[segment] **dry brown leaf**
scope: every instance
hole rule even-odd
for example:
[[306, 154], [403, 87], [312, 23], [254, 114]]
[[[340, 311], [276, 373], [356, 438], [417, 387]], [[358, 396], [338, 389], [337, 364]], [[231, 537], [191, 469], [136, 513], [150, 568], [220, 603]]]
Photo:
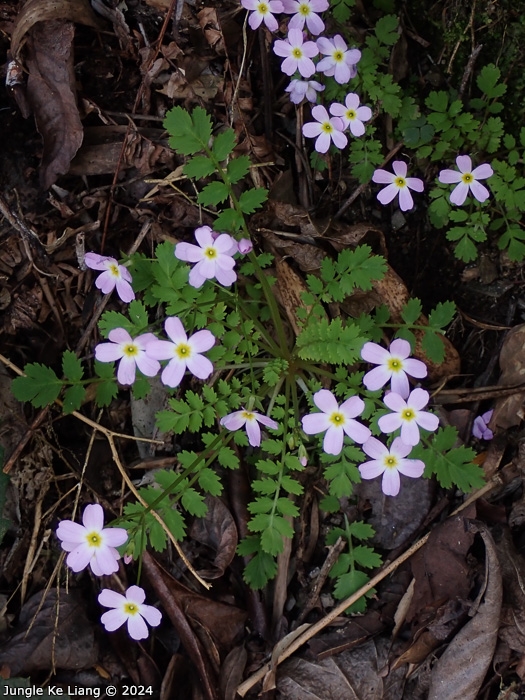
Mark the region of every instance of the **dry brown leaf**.
[[238, 542], [238, 534], [234, 520], [229, 510], [219, 498], [209, 495], [204, 500], [208, 509], [205, 517], [195, 519], [191, 527], [189, 534], [191, 538], [210, 548], [215, 555], [210, 568], [204, 570], [200, 568], [198, 572], [204, 579], [216, 579], [222, 576], [234, 557]]
[[23, 6], [17, 18], [11, 39], [11, 51], [13, 58], [17, 59], [25, 37], [37, 23], [58, 20], [66, 20], [98, 29], [103, 28], [93, 11], [88, 0], [29, 0]]
[[428, 700], [475, 700], [492, 660], [497, 640], [502, 598], [502, 582], [496, 547], [486, 525], [472, 523], [469, 529], [472, 533], [479, 532], [484, 541], [486, 554], [485, 581], [483, 600], [473, 617], [453, 639], [433, 669]]
[[500, 624], [499, 637], [505, 641], [511, 649], [525, 655], [525, 592], [524, 588], [525, 576], [525, 561], [522, 554], [518, 551], [514, 545], [510, 528], [504, 525], [496, 527], [492, 532], [497, 548], [497, 552], [503, 580], [503, 601]]
[[[500, 353], [499, 361], [501, 373], [498, 383], [501, 386], [510, 386], [525, 383], [525, 324], [521, 324], [509, 331], [503, 343]], [[505, 429], [521, 424], [525, 414], [524, 410], [525, 392], [518, 391], [514, 394], [497, 399], [494, 408], [494, 412], [489, 425]]]
[[34, 26], [27, 40], [27, 58], [26, 63], [29, 73], [27, 87], [27, 97], [34, 113], [37, 128], [43, 140], [43, 151], [40, 175], [42, 187], [46, 190], [55, 182], [59, 175], [67, 173], [72, 159], [82, 143], [83, 131], [76, 102], [72, 44], [74, 33], [74, 25], [70, 22], [59, 20], [49, 20], [44, 23], [40, 22]]
[[98, 655], [93, 627], [89, 622], [85, 614], [85, 603], [75, 590], [68, 593], [60, 588], [58, 602], [56, 590], [49, 591], [39, 609], [43, 596], [43, 591], [33, 595], [23, 606], [14, 636], [0, 648], [0, 665], [8, 665], [12, 676], [22, 674], [27, 675], [39, 671], [48, 671], [55, 664], [57, 668], [78, 670], [88, 668], [97, 661]]

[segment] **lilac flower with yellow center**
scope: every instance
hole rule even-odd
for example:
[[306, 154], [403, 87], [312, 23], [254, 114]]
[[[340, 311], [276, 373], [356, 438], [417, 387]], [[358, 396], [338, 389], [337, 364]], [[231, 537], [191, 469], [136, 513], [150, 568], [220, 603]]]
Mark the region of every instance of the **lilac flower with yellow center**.
[[133, 339], [124, 328], [116, 328], [109, 332], [108, 337], [111, 342], [98, 344], [95, 348], [95, 358], [101, 362], [111, 362], [120, 360], [117, 373], [117, 380], [124, 385], [130, 385], [134, 383], [136, 375], [136, 366], [146, 376], [155, 376], [160, 368], [160, 363], [146, 355], [146, 348], [149, 343], [156, 340], [156, 336], [151, 333], [143, 334]]
[[316, 138], [315, 146], [315, 150], [320, 153], [327, 153], [332, 141], [338, 148], [344, 148], [348, 141], [347, 136], [343, 133], [344, 125], [343, 121], [338, 117], [331, 117], [323, 105], [316, 105], [312, 110], [312, 115], [316, 121], [304, 124], [302, 130], [305, 137], [312, 138]]
[[99, 605], [112, 609], [104, 613], [101, 617], [101, 621], [107, 631], [114, 631], [127, 623], [127, 631], [131, 638], [137, 641], [148, 637], [149, 631], [147, 626], [156, 627], [161, 623], [162, 615], [155, 607], [144, 604], [145, 596], [144, 590], [138, 586], [132, 586], [127, 589], [125, 596], [109, 589], [103, 589], [98, 596]]
[[208, 226], [203, 226], [195, 229], [195, 235], [198, 245], [182, 242], [175, 244], [175, 258], [192, 263], [196, 263], [189, 275], [189, 284], [196, 288], [200, 288], [206, 280], [216, 278], [220, 284], [228, 286], [236, 281], [237, 275], [233, 269], [235, 265], [235, 261], [232, 256], [238, 249], [237, 243], [228, 233], [217, 234]]
[[188, 338], [182, 323], [178, 317], [168, 317], [165, 322], [165, 331], [170, 341], [162, 340], [155, 338], [147, 344], [146, 355], [154, 361], [161, 360], [170, 360], [161, 375], [161, 381], [166, 385], [172, 388], [178, 387], [187, 368], [195, 376], [200, 379], [207, 379], [213, 371], [213, 364], [202, 353], [212, 348], [215, 342], [215, 337], [209, 330], [200, 330]]
[[407, 164], [402, 161], [394, 161], [392, 165], [393, 166], [394, 174], [382, 169], [376, 169], [373, 174], [372, 178], [373, 182], [388, 185], [377, 194], [377, 198], [381, 203], [385, 205], [389, 203], [399, 194], [399, 206], [402, 211], [406, 211], [410, 209], [414, 206], [414, 202], [409, 190], [420, 192], [424, 191], [424, 183], [420, 178], [406, 177], [407, 173]]
[[244, 426], [247, 434], [250, 446], [259, 447], [261, 443], [261, 431], [259, 423], [272, 429], [278, 429], [278, 423], [264, 415], [243, 409], [227, 415], [220, 420], [220, 424], [229, 430], [235, 431]]
[[125, 543], [128, 538], [127, 530], [120, 528], [104, 528], [104, 515], [102, 507], [97, 504], [90, 504], [85, 507], [82, 518], [82, 525], [69, 520], [65, 520], [60, 522], [56, 532], [57, 537], [61, 540], [61, 548], [69, 553], [65, 563], [75, 572], [80, 572], [89, 565], [92, 571], [96, 576], [109, 575], [118, 571], [118, 562], [120, 555], [116, 548]]
[[323, 389], [314, 394], [313, 399], [316, 406], [321, 412], [307, 415], [302, 418], [302, 426], [305, 433], [311, 435], [326, 431], [323, 443], [323, 448], [326, 453], [336, 455], [341, 452], [345, 434], [357, 443], [364, 443], [371, 435], [371, 431], [366, 427], [354, 419], [361, 414], [364, 409], [364, 403], [362, 399], [356, 396], [351, 397], [339, 406], [335, 397], [330, 391]]
[[387, 393], [382, 400], [393, 412], [380, 417], [378, 421], [379, 429], [387, 435], [401, 428], [400, 438], [405, 444], [411, 446], [418, 444], [420, 437], [419, 427], [432, 432], [438, 428], [439, 420], [437, 416], [421, 409], [427, 406], [429, 399], [428, 392], [417, 387], [409, 395], [406, 400], [394, 392]]
[[372, 116], [372, 112], [370, 108], [366, 106], [360, 106], [360, 99], [358, 95], [354, 93], [349, 93], [345, 99], [345, 104], [337, 103], [332, 103], [329, 109], [331, 114], [341, 118], [344, 124], [344, 128], [349, 128], [352, 134], [357, 137], [362, 136], [365, 132], [365, 127], [363, 122], [370, 120]]
[[422, 361], [409, 357], [411, 350], [409, 342], [403, 339], [395, 339], [388, 350], [375, 343], [369, 342], [365, 343], [361, 351], [361, 358], [368, 362], [379, 366], [367, 372], [363, 378], [364, 385], [370, 391], [376, 391], [390, 381], [392, 391], [406, 399], [411, 391], [407, 375], [412, 377], [423, 378], [427, 376], [427, 367]]
[[320, 53], [325, 55], [317, 65], [317, 70], [323, 73], [327, 76], [333, 76], [338, 84], [345, 84], [358, 74], [356, 66], [361, 58], [361, 52], [357, 49], [349, 49], [346, 43], [341, 35], [335, 35], [332, 40], [322, 36], [317, 39], [317, 45]]
[[317, 35], [324, 31], [325, 25], [323, 21], [317, 13], [327, 10], [329, 6], [328, 0], [283, 0], [284, 12], [294, 15], [289, 22], [289, 29], [304, 29], [305, 24], [309, 31], [313, 35]]
[[399, 437], [394, 440], [389, 449], [376, 438], [370, 437], [362, 446], [363, 451], [373, 459], [364, 463], [359, 466], [359, 471], [363, 479], [373, 479], [383, 474], [382, 485], [382, 492], [388, 496], [396, 496], [400, 489], [400, 474], [413, 478], [421, 477], [425, 468], [424, 462], [417, 459], [405, 459], [413, 448], [405, 444]]
[[282, 64], [281, 69], [286, 75], [293, 75], [297, 70], [303, 78], [308, 78], [315, 73], [316, 67], [311, 59], [318, 55], [319, 51], [315, 42], [309, 41], [305, 41], [301, 29], [290, 29], [286, 40], [277, 40], [274, 44], [273, 51], [279, 56], [285, 59]]
[[102, 274], [98, 276], [95, 282], [95, 286], [105, 294], [110, 294], [116, 286], [117, 293], [121, 300], [127, 303], [135, 299], [135, 294], [131, 286], [132, 278], [130, 273], [126, 267], [119, 264], [117, 260], [111, 257], [99, 255], [90, 251], [84, 256], [85, 263], [88, 268], [98, 271], [102, 271]]
[[306, 81], [297, 79], [293, 79], [285, 90], [285, 91], [289, 93], [290, 101], [295, 104], [300, 104], [305, 98], [312, 103], [316, 103], [317, 99], [317, 93], [324, 90], [326, 88], [321, 84], [314, 80], [310, 80]]
[[478, 181], [493, 176], [493, 168], [488, 164], [482, 164], [472, 170], [472, 161], [469, 155], [456, 157], [456, 161], [459, 171], [448, 169], [440, 171], [438, 178], [439, 182], [447, 184], [454, 183], [459, 183], [453, 190], [450, 195], [450, 199], [451, 203], [459, 206], [464, 203], [469, 192], [480, 202], [484, 202], [489, 198], [490, 194], [487, 188]]

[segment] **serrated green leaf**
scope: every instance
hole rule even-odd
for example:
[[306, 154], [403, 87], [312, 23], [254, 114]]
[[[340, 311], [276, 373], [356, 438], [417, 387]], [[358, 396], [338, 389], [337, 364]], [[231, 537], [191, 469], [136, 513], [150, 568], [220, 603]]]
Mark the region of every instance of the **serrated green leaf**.
[[33, 406], [37, 408], [41, 408], [54, 402], [58, 397], [62, 388], [63, 383], [52, 369], [42, 364], [36, 363], [25, 365], [24, 370], [26, 376], [15, 378], [12, 382], [11, 389], [16, 399], [20, 401], [30, 401]]
[[130, 319], [134, 327], [134, 335], [136, 335], [143, 331], [148, 325], [148, 314], [143, 302], [134, 299], [128, 306], [128, 311]]
[[338, 318], [331, 321], [324, 319], [314, 319], [301, 331], [296, 340], [299, 355], [301, 359], [319, 362], [328, 362], [334, 364], [351, 364], [357, 360], [365, 339], [360, 336], [360, 330], [358, 326], [350, 322], [343, 324], [342, 319]]
[[[369, 577], [363, 572], [355, 569], [339, 577], [334, 589], [334, 596], [338, 599], [342, 600], [348, 598], [369, 582]], [[344, 610], [346, 614], [362, 612], [366, 609], [366, 601], [364, 596], [351, 606]], [[366, 597], [373, 595], [373, 589], [366, 594]]]
[[222, 182], [216, 181], [206, 185], [198, 195], [198, 202], [205, 206], [216, 205], [226, 200], [230, 194], [227, 186]]
[[236, 144], [236, 138], [233, 129], [228, 128], [218, 134], [213, 141], [212, 150], [218, 161], [223, 162], [233, 151]]
[[450, 301], [438, 303], [435, 308], [430, 313], [428, 319], [429, 327], [437, 329], [443, 329], [450, 324], [454, 317], [456, 312], [456, 306], [454, 302]]
[[352, 548], [352, 555], [356, 564], [365, 568], [378, 568], [382, 563], [381, 556], [372, 549], [363, 545], [359, 545]]
[[204, 501], [204, 497], [193, 488], [189, 487], [184, 490], [181, 497], [181, 502], [184, 508], [192, 515], [199, 517], [204, 517], [206, 514], [208, 509]]
[[207, 117], [205, 111], [198, 106], [191, 115], [180, 106], [176, 106], [167, 113], [163, 123], [163, 125], [170, 135], [169, 143], [172, 148], [182, 155], [192, 155], [203, 150], [207, 144], [211, 136], [211, 123], [202, 118], [202, 113]]
[[[102, 407], [109, 406], [118, 393], [118, 387], [115, 376], [112, 380], [99, 382], [96, 386], [95, 402], [97, 406]], [[114, 371], [113, 366], [109, 366], [113, 373]]]
[[239, 199], [239, 208], [246, 214], [251, 214], [257, 209], [261, 207], [266, 200], [268, 195], [267, 189], [263, 188], [252, 188], [242, 193]]
[[419, 318], [422, 312], [422, 308], [421, 301], [416, 298], [411, 298], [406, 304], [403, 308], [401, 312], [401, 316], [404, 322], [410, 325], [414, 325]]
[[389, 46], [393, 45], [398, 41], [399, 37], [398, 27], [399, 23], [398, 17], [395, 15], [386, 15], [378, 20], [374, 29], [375, 34], [380, 42]]
[[81, 361], [77, 357], [74, 352], [67, 350], [63, 352], [62, 361], [62, 372], [67, 379], [72, 382], [78, 382], [82, 380], [83, 374], [83, 370]]
[[83, 403], [86, 393], [86, 388], [81, 385], [75, 385], [65, 389], [63, 400], [63, 408], [64, 414], [69, 414], [79, 409]]
[[246, 583], [255, 590], [264, 588], [270, 580], [274, 578], [277, 572], [277, 564], [274, 558], [269, 554], [263, 551], [258, 551], [245, 568], [243, 576]]
[[235, 184], [245, 177], [249, 171], [250, 165], [250, 161], [248, 157], [243, 155], [233, 159], [229, 161], [227, 168], [227, 172], [228, 178], [231, 184]]
[[506, 91], [506, 85], [503, 83], [498, 83], [501, 73], [498, 67], [491, 63], [489, 63], [482, 68], [476, 80], [477, 85], [480, 90], [491, 99], [494, 99], [503, 95]]
[[179, 510], [173, 507], [167, 507], [162, 509], [162, 518], [167, 527], [176, 540], [180, 541], [184, 539], [186, 532], [186, 526], [182, 515]]
[[195, 156], [184, 165], [183, 172], [187, 177], [197, 179], [207, 177], [215, 172], [215, 167], [209, 156], [198, 155], [200, 156]]
[[367, 523], [365, 523], [362, 521], [355, 521], [349, 524], [348, 529], [349, 533], [354, 537], [361, 540], [369, 539], [375, 535], [375, 531], [373, 527]]
[[215, 230], [234, 233], [240, 230], [243, 224], [243, 218], [235, 209], [229, 208], [225, 208], [215, 220]]
[[445, 355], [445, 347], [443, 338], [439, 334], [426, 330], [422, 339], [422, 350], [432, 362], [439, 364], [443, 362]]

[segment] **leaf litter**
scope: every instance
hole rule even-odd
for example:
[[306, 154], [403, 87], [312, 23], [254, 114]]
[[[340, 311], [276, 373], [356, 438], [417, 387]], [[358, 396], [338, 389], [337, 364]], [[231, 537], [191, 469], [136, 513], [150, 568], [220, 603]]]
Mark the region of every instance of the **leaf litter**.
[[[279, 181], [285, 161], [278, 137], [256, 117], [262, 68], [254, 43], [244, 46], [236, 5], [226, 2], [213, 7], [157, 0], [99, 14], [82, 0], [27, 2], [4, 4], [0, 21], [12, 54], [28, 77], [12, 91], [24, 115], [30, 107], [36, 126], [10, 111], [0, 114], [6, 141], [2, 176], [5, 204], [0, 255], [1, 319], [5, 345], [36, 362], [54, 363], [65, 347], [75, 347], [96, 309], [96, 297], [90, 290], [90, 271], [79, 271], [77, 250], [95, 248], [104, 237], [112, 252], [129, 249], [146, 221], [151, 227], [143, 248], [149, 255], [160, 241], [182, 239], [189, 229], [214, 219], [193, 204], [181, 180], [171, 176], [179, 167], [159, 124], [174, 101], [187, 107], [202, 104], [226, 125], [231, 107], [241, 153], [249, 154], [260, 166], [252, 176], [258, 186], [270, 186], [273, 195], [266, 208], [252, 219], [253, 235], [277, 257], [278, 298], [293, 333], [307, 274], [317, 274], [324, 259], [345, 248], [365, 244], [391, 259], [386, 277], [371, 290], [326, 309], [329, 316], [366, 314], [385, 303], [396, 320], [413, 290], [411, 272], [395, 267], [392, 240], [369, 214], [350, 207], [348, 220], [331, 221], [322, 210], [312, 211], [307, 200], [318, 184], [306, 181], [303, 165]], [[1, 437], [6, 459], [24, 441], [26, 456], [20, 462], [3, 512], [10, 522], [0, 549], [5, 585], [11, 592], [23, 578], [29, 599], [9, 602], [0, 639], [2, 675], [25, 674], [43, 682], [50, 672], [60, 678], [83, 669], [98, 679], [131, 677], [135, 683], [153, 681], [167, 698], [183, 687], [195, 697], [234, 698], [237, 687], [266, 661], [268, 655], [286, 648], [301, 612], [299, 601], [308, 598], [326, 556], [321, 535], [335, 522], [312, 497], [304, 523], [319, 523], [310, 548], [291, 547], [273, 604], [269, 594], [245, 590], [234, 551], [246, 525], [242, 487], [225, 499], [210, 498], [207, 516], [193, 521], [186, 554], [203, 577], [214, 581], [214, 589], [204, 595], [188, 587], [176, 557], [144, 559], [145, 576], [171, 621], [159, 634], [159, 646], [131, 652], [124, 637], [101, 650], [94, 631], [93, 582], [87, 579], [45, 592], [57, 554], [52, 532], [69, 507], [90, 439], [68, 420], [32, 414], [16, 422], [16, 439]], [[424, 546], [387, 579], [377, 584], [367, 612], [360, 616], [337, 616], [282, 665], [274, 664], [266, 687], [276, 686], [276, 698], [474, 698], [494, 681], [490, 663], [502, 659], [507, 684], [523, 678], [524, 639], [521, 528], [522, 477], [519, 470], [508, 484], [476, 508], [445, 521], [456, 500], [429, 481], [404, 487], [398, 499], [386, 499], [369, 481], [358, 485], [355, 504], [346, 504], [345, 515], [374, 524], [376, 547], [392, 560], [434, 526]], [[522, 325], [507, 333], [499, 330], [500, 350], [486, 329], [481, 333], [501, 365], [493, 380], [501, 388], [522, 385], [523, 359]], [[431, 367], [435, 388], [462, 371], [458, 360], [468, 358], [467, 332], [446, 337], [444, 361]], [[90, 489], [118, 511], [122, 483], [111, 466], [90, 463]], [[523, 392], [497, 397], [492, 425], [501, 432], [522, 429]], [[319, 622], [335, 607], [328, 582], [315, 597], [307, 622]], [[119, 395], [108, 412], [113, 425], [122, 428], [129, 424], [129, 402]], [[522, 437], [513, 433], [499, 455], [512, 460]], [[141, 464], [164, 467], [163, 457], [149, 450], [140, 455]], [[0, 405], [2, 425], [9, 426], [17, 406]], [[250, 71], [240, 74], [240, 58], [246, 48], [254, 58]], [[140, 407], [137, 420], [144, 431], [153, 409]], [[176, 19], [172, 34], [160, 32], [169, 10]], [[324, 486], [312, 469], [307, 484], [314, 494]], [[281, 640], [271, 637], [269, 619], [278, 616]], [[504, 327], [500, 311], [488, 310], [486, 320]], [[467, 367], [478, 377], [484, 369], [478, 355]], [[411, 69], [404, 55], [396, 57], [396, 71]], [[462, 300], [466, 312], [479, 310], [466, 293]], [[23, 242], [23, 230], [36, 232], [32, 247]], [[138, 454], [123, 445], [123, 457], [131, 464]], [[403, 247], [413, 253], [412, 232], [406, 232]], [[29, 572], [26, 554], [34, 554]]]

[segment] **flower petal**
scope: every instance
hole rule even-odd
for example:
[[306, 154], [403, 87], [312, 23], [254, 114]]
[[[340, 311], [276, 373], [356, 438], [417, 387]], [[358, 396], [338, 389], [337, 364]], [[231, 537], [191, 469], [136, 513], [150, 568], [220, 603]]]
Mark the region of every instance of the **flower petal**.
[[463, 156], [458, 156], [456, 159], [456, 163], [461, 173], [472, 173], [472, 161], [469, 155], [465, 155]]
[[444, 184], [448, 184], [457, 183], [462, 181], [462, 175], [457, 171], [449, 169], [441, 170], [438, 176], [438, 181]]
[[407, 163], [404, 161], [397, 160], [392, 162], [392, 167], [394, 172], [396, 176], [400, 177], [405, 178], [407, 173]]
[[246, 431], [248, 436], [249, 444], [254, 447], [260, 446], [261, 440], [261, 432], [260, 427], [256, 419], [251, 420], [246, 420]]
[[[361, 351], [361, 356], [364, 361], [376, 364], [381, 364], [387, 361], [390, 356], [390, 352], [378, 344], [371, 342], [365, 342]], [[395, 341], [393, 341], [392, 346]]]
[[186, 369], [186, 363], [177, 358], [173, 358], [164, 369], [161, 375], [161, 380], [163, 384], [172, 388], [176, 388], [182, 380]]
[[370, 437], [362, 446], [362, 450], [369, 456], [375, 460], [379, 460], [384, 457], [388, 453], [388, 449], [381, 441], [374, 437]]
[[450, 202], [455, 205], [460, 206], [464, 203], [469, 191], [469, 185], [465, 184], [464, 182], [460, 182], [454, 189], [450, 195]]
[[381, 475], [385, 471], [385, 467], [381, 461], [377, 460], [371, 460], [373, 461], [368, 461], [362, 464], [358, 467], [360, 474], [363, 479], [373, 479]]
[[241, 428], [246, 423], [246, 419], [243, 415], [245, 411], [236, 411], [224, 417], [220, 420], [220, 424], [226, 428], [231, 431], [235, 431]]
[[82, 518], [83, 524], [88, 530], [94, 530], [101, 531], [104, 526], [104, 512], [102, 507], [98, 504], [89, 504], [84, 509]]
[[470, 189], [473, 195], [479, 202], [484, 202], [491, 196], [487, 188], [479, 182], [474, 181], [470, 183]]
[[385, 205], [393, 201], [396, 196], [400, 191], [396, 184], [392, 183], [383, 189], [377, 194], [377, 198], [379, 202]]
[[488, 164], [481, 164], [475, 168], [472, 172], [472, 174], [476, 180], [485, 179], [489, 178], [493, 175], [493, 171], [492, 167]]
[[302, 426], [303, 430], [306, 434], [311, 435], [327, 430], [332, 425], [329, 421], [328, 416], [324, 413], [313, 413], [302, 417]]
[[203, 380], [208, 378], [213, 373], [213, 364], [208, 358], [202, 355], [198, 354], [188, 358], [186, 362], [187, 369], [197, 378]]
[[149, 631], [147, 626], [144, 620], [140, 614], [129, 615], [127, 621], [127, 626], [128, 632], [131, 638], [137, 641], [142, 639], [146, 639], [149, 635]]
[[[111, 632], [116, 630], [122, 626], [127, 620], [127, 615], [120, 609], [115, 609], [105, 612], [101, 617], [101, 621], [107, 631]], [[99, 600], [100, 603], [100, 597]]]
[[338, 410], [339, 406], [335, 397], [330, 390], [322, 389], [314, 394], [313, 399], [314, 403], [319, 409], [325, 413], [331, 413]]
[[331, 425], [326, 432], [323, 443], [323, 448], [326, 453], [336, 455], [340, 453], [342, 449], [344, 437], [344, 432], [342, 428]]
[[412, 196], [408, 187], [404, 187], [399, 189], [399, 206], [402, 211], [407, 211], [413, 208], [414, 204]]
[[165, 331], [169, 338], [175, 343], [186, 342], [187, 340], [187, 335], [185, 331], [184, 327], [180, 319], [176, 316], [172, 316], [167, 318], [164, 325]]
[[382, 485], [382, 489], [383, 493], [387, 496], [397, 496], [399, 492], [400, 488], [400, 479], [399, 474], [397, 469], [385, 469], [383, 474]]

